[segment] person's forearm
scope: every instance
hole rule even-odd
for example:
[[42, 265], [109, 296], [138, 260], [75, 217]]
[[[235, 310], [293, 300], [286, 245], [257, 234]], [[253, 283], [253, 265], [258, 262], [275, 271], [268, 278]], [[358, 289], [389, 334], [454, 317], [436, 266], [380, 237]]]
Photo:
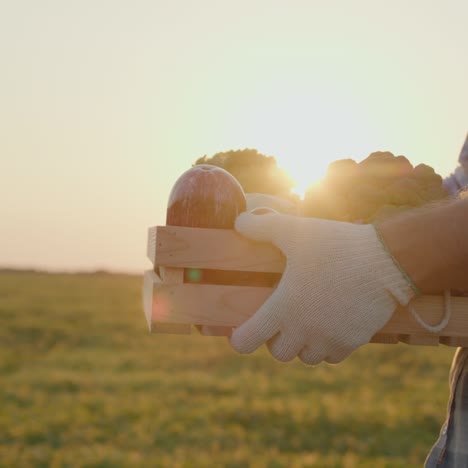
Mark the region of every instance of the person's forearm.
[[404, 216], [382, 222], [379, 227], [383, 239], [392, 254], [423, 294], [437, 294], [447, 289], [468, 290], [468, 198], [412, 212]]

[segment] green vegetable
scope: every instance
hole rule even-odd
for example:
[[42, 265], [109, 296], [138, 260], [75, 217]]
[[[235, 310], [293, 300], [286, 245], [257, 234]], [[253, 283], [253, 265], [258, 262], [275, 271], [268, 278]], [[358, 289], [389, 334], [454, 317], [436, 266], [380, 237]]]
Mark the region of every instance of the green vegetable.
[[446, 198], [448, 194], [443, 187], [441, 176], [437, 174], [431, 166], [420, 164], [414, 167], [405, 156], [395, 156], [389, 152], [374, 152], [359, 163], [351, 159], [344, 159], [335, 161], [330, 164], [325, 177], [320, 185], [309, 188], [302, 203], [302, 216], [317, 217], [346, 221], [363, 222], [368, 223], [398, 214], [409, 209]]

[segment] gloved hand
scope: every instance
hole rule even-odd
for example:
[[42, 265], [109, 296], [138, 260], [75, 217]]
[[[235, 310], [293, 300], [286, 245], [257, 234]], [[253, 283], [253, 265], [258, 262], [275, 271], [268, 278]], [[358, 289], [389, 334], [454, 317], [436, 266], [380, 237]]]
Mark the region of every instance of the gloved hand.
[[240, 353], [251, 353], [266, 342], [271, 353], [279, 361], [288, 361], [297, 356], [306, 364], [317, 364], [323, 361], [337, 363], [343, 360], [358, 347], [369, 342], [372, 336], [383, 327], [391, 317], [398, 304], [406, 305], [415, 294], [410, 280], [406, 278], [380, 240], [373, 225], [361, 225], [334, 221], [277, 214], [257, 215], [245, 212], [237, 218], [235, 226], [237, 231], [254, 240], [272, 242], [287, 256], [287, 264], [281, 280], [276, 289], [255, 314], [232, 333], [231, 346]]

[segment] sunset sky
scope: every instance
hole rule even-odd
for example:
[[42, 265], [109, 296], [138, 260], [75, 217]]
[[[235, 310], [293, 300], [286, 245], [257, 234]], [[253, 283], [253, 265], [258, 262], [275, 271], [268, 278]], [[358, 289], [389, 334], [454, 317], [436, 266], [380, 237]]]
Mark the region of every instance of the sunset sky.
[[138, 0], [28, 1], [16, 0], [0, 4], [0, 266], [33, 267], [54, 270], [89, 270], [97, 268], [138, 273], [151, 266], [145, 256], [147, 227], [164, 223], [167, 198], [174, 182], [198, 157], [232, 149], [252, 148], [274, 157], [297, 180], [299, 192], [323, 174], [329, 162], [348, 156], [360, 161], [372, 151], [387, 150], [407, 156], [413, 164], [428, 163], [443, 177], [453, 171], [468, 128], [468, 1], [278, 0]]

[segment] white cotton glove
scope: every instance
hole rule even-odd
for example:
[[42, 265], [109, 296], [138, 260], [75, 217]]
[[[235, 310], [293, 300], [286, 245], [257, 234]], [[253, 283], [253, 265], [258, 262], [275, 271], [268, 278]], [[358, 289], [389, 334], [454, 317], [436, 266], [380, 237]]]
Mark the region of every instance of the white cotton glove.
[[298, 206], [291, 201], [281, 197], [269, 194], [257, 193], [245, 193], [246, 200], [247, 210], [252, 211], [259, 208], [270, 208], [279, 213], [290, 214], [298, 214]]
[[398, 304], [406, 305], [415, 294], [411, 284], [384, 247], [373, 225], [361, 225], [334, 221], [277, 214], [257, 215], [245, 212], [237, 218], [235, 226], [237, 231], [253, 240], [271, 242], [287, 256], [287, 264], [281, 280], [274, 292], [251, 318], [234, 331], [231, 338], [231, 346], [240, 353], [251, 353], [267, 341], [272, 356], [281, 361], [288, 361], [297, 356], [306, 364], [317, 364], [323, 361], [337, 363], [343, 360], [358, 347], [369, 342], [372, 336], [383, 327], [391, 317]]

